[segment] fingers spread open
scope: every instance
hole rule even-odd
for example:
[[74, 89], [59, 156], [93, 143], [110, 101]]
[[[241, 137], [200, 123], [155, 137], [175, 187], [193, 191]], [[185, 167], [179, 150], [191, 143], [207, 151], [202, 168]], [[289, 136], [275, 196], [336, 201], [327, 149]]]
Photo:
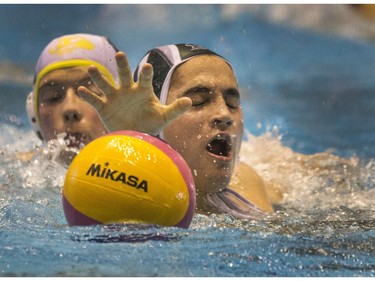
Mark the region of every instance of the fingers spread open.
[[139, 82], [138, 82], [140, 87], [145, 88], [152, 88], [153, 72], [153, 68], [151, 64], [147, 63], [143, 65], [140, 73]]
[[125, 53], [121, 52], [117, 52], [115, 56], [116, 61], [117, 65], [117, 69], [119, 76], [120, 85], [123, 87], [129, 88], [132, 84], [133, 80], [131, 70], [126, 56]]
[[95, 84], [103, 94], [108, 95], [112, 95], [110, 94], [114, 93], [115, 89], [104, 75], [99, 71], [97, 67], [93, 66], [91, 66], [88, 68], [88, 72], [91, 78]]
[[167, 105], [166, 108], [164, 115], [166, 123], [168, 124], [181, 115], [191, 108], [192, 104], [192, 103], [191, 99], [187, 97], [184, 97], [177, 100], [171, 104]]
[[83, 99], [87, 102], [92, 106], [93, 106], [96, 111], [100, 111], [103, 106], [105, 102], [105, 100], [100, 97], [95, 93], [91, 91], [85, 87], [84, 86], [80, 86], [79, 88], [78, 86], [78, 93], [81, 97]]

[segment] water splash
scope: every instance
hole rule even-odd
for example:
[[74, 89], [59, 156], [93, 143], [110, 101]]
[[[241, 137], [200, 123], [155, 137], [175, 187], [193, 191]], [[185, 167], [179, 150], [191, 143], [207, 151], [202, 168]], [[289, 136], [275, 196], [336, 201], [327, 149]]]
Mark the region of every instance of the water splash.
[[[325, 216], [325, 220], [345, 218], [341, 213], [346, 209], [348, 213], [360, 210], [371, 211], [372, 203], [375, 199], [375, 192], [373, 188], [375, 173], [374, 159], [362, 161], [355, 156], [348, 158], [341, 158], [328, 151], [317, 154], [309, 155], [300, 154], [283, 145], [281, 135], [274, 129], [258, 136], [247, 133], [246, 139], [243, 143], [240, 155], [240, 160], [251, 166], [268, 182], [272, 183], [284, 192], [284, 197], [280, 204], [280, 208], [287, 212], [289, 216], [305, 214], [313, 214], [320, 219]], [[26, 199], [35, 202], [41, 202], [48, 199], [45, 195], [54, 196], [60, 193], [65, 175], [66, 168], [56, 161], [61, 150], [66, 148], [62, 138], [45, 146], [41, 146], [39, 142], [31, 135], [11, 126], [3, 126], [8, 134], [4, 134], [8, 140], [12, 138], [12, 143], [4, 145], [0, 152], [2, 156], [0, 162], [1, 170], [0, 191], [3, 205], [10, 198]], [[35, 151], [30, 159], [26, 160], [19, 157], [22, 150]], [[15, 141], [16, 135], [25, 137], [20, 137]], [[5, 142], [3, 136], [0, 142]], [[330, 214], [324, 214], [330, 209]]]
[[247, 133], [247, 140], [243, 143], [240, 155], [242, 161], [250, 165], [268, 182], [272, 183], [284, 193], [284, 197], [280, 204], [280, 211], [273, 216], [279, 220], [283, 219], [307, 222], [326, 221], [324, 222], [341, 221], [371, 220], [375, 219], [372, 207], [375, 198], [375, 192], [373, 188], [375, 172], [374, 159], [364, 161], [354, 155], [349, 158], [339, 157], [328, 151], [316, 154], [308, 155], [297, 153], [282, 144], [282, 137], [279, 133], [275, 130], [269, 131], [257, 137]]

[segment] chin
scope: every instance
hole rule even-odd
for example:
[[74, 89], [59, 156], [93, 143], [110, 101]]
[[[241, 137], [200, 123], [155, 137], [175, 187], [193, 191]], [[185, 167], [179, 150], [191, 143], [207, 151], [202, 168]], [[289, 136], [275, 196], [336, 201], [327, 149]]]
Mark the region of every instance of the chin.
[[[214, 193], [219, 192], [227, 188], [233, 173], [233, 163], [230, 161], [215, 161], [210, 157], [206, 158], [202, 157], [199, 160], [199, 165], [192, 166], [191, 169], [194, 176], [195, 184], [202, 192], [209, 193]], [[195, 163], [198, 161], [197, 159]]]
[[203, 193], [215, 193], [220, 192], [227, 188], [229, 184], [230, 180], [230, 176], [228, 175], [229, 176], [210, 177], [206, 177], [203, 179], [195, 179], [197, 188], [198, 189]]

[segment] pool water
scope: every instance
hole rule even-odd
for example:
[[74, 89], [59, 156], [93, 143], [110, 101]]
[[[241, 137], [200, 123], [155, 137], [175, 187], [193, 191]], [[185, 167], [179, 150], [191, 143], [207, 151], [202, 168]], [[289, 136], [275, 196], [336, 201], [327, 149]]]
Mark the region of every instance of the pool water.
[[[375, 201], [375, 124], [375, 103], [373, 71], [375, 64], [375, 45], [370, 42], [353, 41], [270, 24], [241, 13], [235, 20], [224, 17], [225, 5], [40, 5], [0, 5], [0, 36], [7, 39], [0, 47], [0, 201], [0, 276], [238, 276], [375, 276], [375, 215], [373, 206]], [[63, 214], [61, 199], [61, 190], [66, 170], [54, 161], [59, 145], [44, 146], [32, 132], [26, 118], [25, 99], [31, 88], [33, 67], [42, 48], [54, 37], [74, 32], [86, 32], [106, 35], [121, 49], [127, 52], [133, 68], [145, 52], [153, 47], [170, 43], [185, 42], [199, 43], [226, 56], [234, 64], [240, 85], [247, 133], [241, 150], [241, 160], [251, 165], [267, 180], [273, 181], [286, 188], [287, 194], [275, 213], [263, 219], [247, 221], [234, 219], [228, 215], [196, 215], [189, 229], [154, 227], [109, 226], [69, 227]], [[14, 158], [17, 152], [37, 150], [38, 154], [32, 161], [26, 162]]]

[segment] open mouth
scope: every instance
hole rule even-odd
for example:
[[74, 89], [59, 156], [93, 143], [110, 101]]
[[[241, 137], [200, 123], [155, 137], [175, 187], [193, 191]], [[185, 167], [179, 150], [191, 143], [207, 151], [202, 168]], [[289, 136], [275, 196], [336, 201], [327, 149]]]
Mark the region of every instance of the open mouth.
[[215, 136], [208, 144], [206, 148], [207, 151], [212, 154], [218, 156], [225, 157], [229, 157], [231, 156], [232, 146], [232, 141], [229, 135], [222, 135], [218, 134], [220, 135]]

